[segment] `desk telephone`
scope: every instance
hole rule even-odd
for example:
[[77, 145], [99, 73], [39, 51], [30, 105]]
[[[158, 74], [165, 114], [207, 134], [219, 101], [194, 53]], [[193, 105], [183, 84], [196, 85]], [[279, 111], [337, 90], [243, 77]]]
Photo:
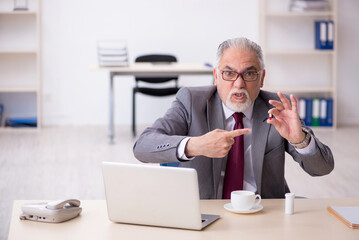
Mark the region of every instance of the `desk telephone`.
[[75, 199], [69, 199], [67, 200], [63, 200], [48, 202], [29, 204], [25, 204], [21, 207], [23, 212], [20, 216], [20, 220], [31, 220], [35, 221], [46, 222], [57, 223], [66, 221], [72, 219], [76, 217], [81, 213], [82, 209], [80, 206], [80, 201]]

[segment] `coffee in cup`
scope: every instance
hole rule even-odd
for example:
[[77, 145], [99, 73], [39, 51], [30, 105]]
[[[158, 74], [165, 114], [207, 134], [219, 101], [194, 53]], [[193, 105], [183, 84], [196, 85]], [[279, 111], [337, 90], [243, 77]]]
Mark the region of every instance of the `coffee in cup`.
[[[238, 190], [236, 191], [232, 191], [231, 194], [231, 201], [232, 207], [236, 210], [238, 210], [243, 211], [252, 209], [254, 207], [259, 205], [261, 201], [261, 197], [259, 194], [255, 194], [254, 192], [242, 190]], [[258, 199], [257, 201], [255, 200]]]

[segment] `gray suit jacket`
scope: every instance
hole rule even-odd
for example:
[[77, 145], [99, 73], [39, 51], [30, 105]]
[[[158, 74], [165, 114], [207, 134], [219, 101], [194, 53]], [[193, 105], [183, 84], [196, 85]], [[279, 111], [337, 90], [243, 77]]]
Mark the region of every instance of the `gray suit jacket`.
[[[183, 88], [177, 93], [176, 98], [171, 107], [162, 118], [156, 120], [152, 127], [146, 129], [141, 135], [135, 144], [133, 149], [135, 157], [142, 162], [155, 163], [180, 162], [179, 166], [197, 169], [201, 199], [213, 199], [222, 197], [223, 182], [226, 165], [227, 157], [217, 159], [199, 156], [190, 161], [182, 161], [177, 158], [177, 148], [182, 139], [188, 136], [199, 136], [216, 129], [224, 129], [224, 115], [222, 103], [215, 86]], [[266, 123], [268, 116], [268, 111], [271, 107], [268, 102], [269, 99], [278, 99], [276, 94], [261, 90], [254, 104], [252, 135], [252, 156], [255, 178], [257, 186], [257, 192], [264, 198], [283, 198], [289, 189], [284, 176], [285, 151], [289, 153], [293, 158], [307, 173], [313, 176], [320, 176], [330, 173], [334, 167], [334, 160], [330, 149], [316, 138], [309, 128], [319, 149], [314, 155], [308, 156], [300, 155], [276, 130], [272, 125]]]

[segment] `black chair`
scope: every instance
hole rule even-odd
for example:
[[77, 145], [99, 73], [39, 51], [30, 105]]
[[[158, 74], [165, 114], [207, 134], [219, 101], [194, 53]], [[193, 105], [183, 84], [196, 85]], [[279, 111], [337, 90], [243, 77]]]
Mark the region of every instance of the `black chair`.
[[[132, 113], [132, 128], [133, 136], [136, 136], [136, 104], [135, 97], [136, 93], [141, 93], [147, 95], [159, 97], [172, 95], [176, 94], [179, 89], [178, 84], [178, 76], [154, 77], [143, 77], [135, 76], [136, 85], [133, 89], [133, 99], [132, 104], [133, 108]], [[136, 58], [135, 62], [139, 63], [144, 62], [151, 62], [160, 64], [161, 62], [164, 63], [177, 62], [176, 56], [168, 55], [152, 54], [154, 55], [146, 55], [140, 56]], [[139, 82], [144, 82], [152, 84], [156, 84], [161, 83], [168, 82], [170, 81], [174, 81], [175, 85], [174, 87], [162, 88], [139, 87]]]

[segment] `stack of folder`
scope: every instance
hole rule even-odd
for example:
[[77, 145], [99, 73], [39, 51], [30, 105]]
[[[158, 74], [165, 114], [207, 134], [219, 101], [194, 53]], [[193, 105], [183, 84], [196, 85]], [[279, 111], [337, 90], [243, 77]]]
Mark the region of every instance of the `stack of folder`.
[[333, 48], [334, 40], [334, 23], [333, 21], [321, 20], [317, 20], [319, 21], [315, 21], [315, 48], [318, 49], [328, 49], [332, 50], [334, 47]]
[[109, 40], [107, 41], [99, 41], [97, 45], [98, 59], [99, 65], [102, 66], [128, 66], [128, 60], [127, 47], [126, 42], [122, 41]]
[[329, 4], [328, 0], [291, 0], [289, 7], [289, 10], [295, 12], [314, 11], [328, 11], [329, 9]]
[[333, 126], [333, 99], [331, 98], [300, 98], [299, 101], [299, 114], [300, 118], [304, 121], [307, 126], [322, 126], [329, 127]]

